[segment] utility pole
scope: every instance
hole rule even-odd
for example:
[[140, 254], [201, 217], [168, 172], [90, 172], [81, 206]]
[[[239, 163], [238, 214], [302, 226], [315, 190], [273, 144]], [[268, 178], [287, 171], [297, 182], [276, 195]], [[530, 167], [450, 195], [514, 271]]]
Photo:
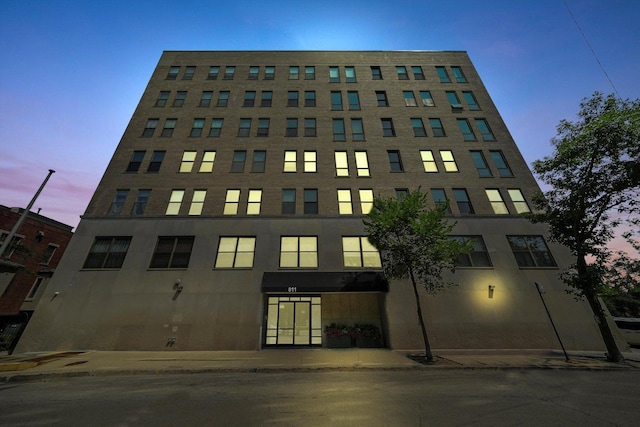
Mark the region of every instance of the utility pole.
[[545, 301], [542, 295], [545, 292], [543, 287], [539, 283], [535, 282], [535, 285], [545, 309], [550, 321], [556, 336], [559, 342], [565, 356], [566, 362], [570, 361], [569, 357], [562, 342], [559, 334], [554, 323]]
[[30, 210], [41, 192], [52, 174], [56, 172], [49, 168], [49, 173], [31, 200], [29, 204], [20, 217], [9, 234], [5, 239], [0, 249], [0, 257], [2, 257], [5, 251], [11, 243], [15, 235], [26, 218]]

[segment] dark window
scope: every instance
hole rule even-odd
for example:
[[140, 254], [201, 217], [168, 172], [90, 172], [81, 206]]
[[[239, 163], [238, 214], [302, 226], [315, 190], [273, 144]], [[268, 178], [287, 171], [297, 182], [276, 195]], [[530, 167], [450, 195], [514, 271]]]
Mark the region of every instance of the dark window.
[[341, 110], [343, 109], [341, 92], [339, 91], [332, 91], [331, 94], [331, 109], [334, 110]]
[[421, 118], [411, 118], [411, 122], [414, 134], [414, 136], [419, 137], [423, 137], [427, 136], [426, 130], [425, 129], [424, 124]]
[[255, 91], [245, 91], [245, 93], [243, 105], [245, 107], [253, 107], [255, 103], [256, 93]]
[[444, 66], [436, 66], [436, 71], [441, 83], [449, 83], [452, 81], [451, 80]]
[[475, 165], [480, 177], [491, 177], [492, 174], [481, 151], [471, 151], [471, 155]]
[[450, 239], [462, 242], [472, 242], [473, 246], [473, 250], [468, 254], [459, 254], [455, 262], [456, 267], [491, 267], [492, 265], [488, 251], [481, 236], [450, 236]]
[[466, 83], [467, 81], [466, 77], [465, 77], [461, 68], [462, 67], [451, 67], [453, 75], [458, 83]]
[[225, 72], [223, 78], [225, 80], [231, 80], [234, 78], [235, 70], [235, 66], [228, 66], [225, 68]]
[[385, 107], [389, 106], [387, 96], [385, 91], [376, 91], [377, 105], [380, 107]]
[[412, 66], [412, 71], [414, 75], [414, 79], [417, 80], [424, 80], [425, 78], [423, 71], [421, 67], [422, 66]]
[[209, 107], [211, 103], [213, 92], [211, 91], [203, 91], [201, 97], [200, 103], [199, 106], [202, 107]]
[[304, 121], [304, 136], [307, 137], [313, 137], [317, 136], [316, 133], [316, 119], [314, 118], [305, 118]]
[[192, 80], [195, 72], [196, 68], [195, 66], [188, 66], [185, 68], [185, 72], [182, 78], [184, 80]]
[[381, 70], [379, 66], [371, 66], [372, 80], [382, 80], [382, 75]]
[[289, 91], [288, 94], [287, 102], [287, 106], [292, 107], [297, 107], [299, 102], [299, 95], [298, 91]]
[[124, 206], [126, 200], [128, 196], [129, 190], [117, 190], [113, 200], [109, 209], [107, 213], [109, 215], [117, 215], [121, 213]]
[[259, 66], [250, 66], [249, 68], [249, 72], [248, 79], [251, 80], [256, 80], [258, 79], [259, 71]]
[[169, 118], [170, 119], [166, 119], [164, 127], [161, 133], [161, 137], [171, 137], [175, 128], [177, 121], [177, 119]]
[[512, 177], [513, 174], [502, 152], [500, 151], [490, 151], [490, 154], [496, 166], [501, 177]]
[[295, 214], [296, 194], [296, 189], [282, 189], [282, 214]]
[[266, 66], [265, 69], [265, 74], [264, 79], [267, 80], [273, 80], [275, 76], [275, 66]]
[[405, 188], [397, 188], [395, 189], [396, 197], [399, 200], [403, 199], [407, 197], [409, 193], [409, 190]]
[[339, 72], [339, 68], [337, 67], [332, 67], [334, 66], [330, 67], [329, 66], [329, 70], [330, 82], [340, 82]]
[[145, 127], [143, 131], [142, 137], [152, 137], [158, 124], [159, 120], [160, 119], [148, 119], [146, 123]]
[[398, 77], [399, 80], [407, 80], [409, 79], [406, 67], [404, 66], [396, 66], [396, 70]]
[[173, 66], [171, 67], [170, 68], [168, 74], [166, 78], [168, 80], [175, 80], [180, 70], [180, 67], [178, 66]]
[[363, 124], [363, 120], [359, 118], [354, 118], [352, 119], [351, 120], [352, 134], [354, 142], [355, 141], [361, 141], [365, 140], [365, 137]]
[[455, 110], [461, 110], [463, 107], [455, 91], [447, 91], [446, 94], [449, 101], [452, 109]]
[[273, 92], [271, 91], [263, 91], [262, 94], [261, 102], [260, 106], [263, 107], [270, 107], [272, 106], [272, 102]]
[[345, 141], [346, 139], [344, 123], [344, 119], [333, 119], [333, 137], [334, 141]]
[[227, 107], [230, 92], [228, 91], [220, 91], [218, 95], [217, 106], [220, 107]]
[[423, 107], [434, 107], [435, 105], [434, 100], [433, 102], [432, 96], [430, 91], [420, 91], [420, 95]]
[[86, 270], [90, 268], [95, 269], [121, 268], [131, 241], [131, 237], [96, 237], [83, 266]]
[[542, 236], [506, 236], [510, 245], [519, 267], [555, 267], [557, 266], [551, 254], [551, 253]]
[[484, 141], [495, 141], [495, 137], [489, 127], [488, 123], [486, 119], [474, 119], [477, 127], [479, 129]]
[[451, 211], [447, 197], [444, 189], [440, 188], [432, 188], [431, 190], [434, 201], [436, 206], [439, 207], [446, 207], [446, 211], [447, 213], [451, 213]]
[[134, 204], [132, 210], [131, 215], [143, 215], [151, 193], [151, 190], [146, 189], [142, 190], [143, 189], [139, 190]]
[[474, 212], [473, 208], [467, 193], [465, 189], [453, 189], [454, 197], [456, 201], [460, 213], [465, 214], [473, 214]]
[[172, 105], [174, 107], [182, 107], [183, 105], [187, 95], [187, 91], [178, 91]]
[[211, 66], [209, 70], [208, 76], [207, 79], [212, 80], [216, 80], [218, 76], [220, 68], [219, 66]]
[[249, 118], [240, 119], [238, 134], [239, 137], [246, 137], [250, 136], [251, 119]]
[[304, 214], [318, 214], [318, 193], [317, 189], [304, 189]]
[[463, 91], [462, 93], [466, 103], [467, 103], [469, 110], [480, 110], [480, 108], [475, 97], [472, 92], [468, 91]]
[[170, 95], [170, 91], [161, 91], [155, 104], [156, 107], [164, 107], [166, 104], [168, 100]]
[[305, 107], [315, 107], [316, 105], [316, 95], [315, 91], [305, 91]]
[[463, 139], [466, 141], [475, 141], [476, 139], [474, 132], [473, 132], [467, 119], [457, 119], [457, 122], [461, 131], [463, 135]]
[[360, 110], [360, 105], [358, 93], [357, 91], [349, 91], [348, 94], [349, 110]]
[[[50, 261], [58, 247], [57, 245], [49, 244], [46, 249], [41, 258], [40, 264], [48, 265]], [[35, 291], [31, 293], [35, 294]]]
[[441, 122], [440, 119], [436, 118], [430, 118], [429, 121], [433, 134], [436, 137], [443, 137], [445, 136], [445, 132]]
[[154, 151], [152, 155], [152, 157], [148, 167], [147, 172], [158, 172], [160, 169], [163, 160], [165, 155], [165, 151]]
[[306, 66], [305, 69], [305, 80], [315, 80], [315, 67], [313, 66]]
[[352, 66], [346, 66], [345, 69], [346, 82], [349, 83], [353, 83], [357, 81], [356, 78], [355, 68]]
[[387, 150], [390, 166], [390, 170], [393, 172], [403, 172], [403, 168], [401, 160], [400, 153], [398, 150]]
[[159, 237], [151, 261], [149, 268], [188, 268], [194, 240], [194, 236], [186, 236], [184, 237]]
[[270, 119], [266, 118], [259, 118], [258, 123], [257, 136], [262, 137], [267, 137], [269, 133]]
[[265, 172], [266, 158], [266, 151], [260, 150], [256, 150], [253, 155], [253, 159], [251, 172], [260, 173]]
[[126, 172], [137, 172], [139, 169], [144, 158], [146, 152], [144, 151], [134, 151], [134, 152], [131, 158], [128, 166], [126, 170]]
[[246, 151], [234, 151], [231, 172], [236, 173], [240, 173], [244, 172], [244, 167], [246, 156]]
[[299, 78], [299, 66], [290, 66], [289, 69], [289, 80], [298, 80]]
[[390, 118], [383, 118], [381, 120], [383, 132], [383, 136], [386, 137], [393, 137], [395, 136], [395, 132], [392, 119]]
[[293, 137], [297, 136], [298, 130], [298, 119], [296, 118], [288, 118], [286, 121], [286, 131], [285, 136], [289, 137]]
[[205, 118], [195, 118], [194, 121], [193, 126], [190, 133], [190, 137], [199, 137], [202, 135], [202, 131], [204, 127], [205, 122]]
[[222, 128], [224, 119], [220, 118], [213, 118], [212, 121], [210, 130], [209, 135], [211, 137], [219, 137], [221, 133]]

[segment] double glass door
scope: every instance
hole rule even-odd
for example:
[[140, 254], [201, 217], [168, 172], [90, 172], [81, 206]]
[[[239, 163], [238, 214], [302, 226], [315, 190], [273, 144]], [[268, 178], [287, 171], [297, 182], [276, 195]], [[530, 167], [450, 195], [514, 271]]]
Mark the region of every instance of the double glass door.
[[321, 312], [320, 297], [300, 296], [289, 296], [285, 297], [268, 297], [266, 336], [265, 345], [271, 345], [304, 346], [321, 345]]

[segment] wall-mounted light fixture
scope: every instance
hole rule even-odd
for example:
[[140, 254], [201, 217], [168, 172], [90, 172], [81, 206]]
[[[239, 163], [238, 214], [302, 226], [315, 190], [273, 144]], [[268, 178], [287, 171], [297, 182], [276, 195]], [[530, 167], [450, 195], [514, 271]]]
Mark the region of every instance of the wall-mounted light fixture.
[[174, 284], [173, 286], [173, 290], [177, 292], [181, 292], [183, 289], [183, 285], [181, 285], [181, 280], [179, 279], [177, 279]]
[[494, 285], [488, 285], [488, 298], [493, 298], [495, 287]]

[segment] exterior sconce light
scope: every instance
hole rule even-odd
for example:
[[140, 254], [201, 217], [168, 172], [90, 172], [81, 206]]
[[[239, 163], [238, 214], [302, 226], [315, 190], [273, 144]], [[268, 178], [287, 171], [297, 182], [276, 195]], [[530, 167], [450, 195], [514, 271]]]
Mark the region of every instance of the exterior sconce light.
[[494, 294], [495, 286], [493, 285], [489, 285], [488, 288], [488, 298], [492, 299]]
[[174, 284], [173, 286], [173, 290], [179, 293], [180, 292], [183, 290], [183, 285], [181, 285], [181, 283], [180, 279], [177, 279]]

